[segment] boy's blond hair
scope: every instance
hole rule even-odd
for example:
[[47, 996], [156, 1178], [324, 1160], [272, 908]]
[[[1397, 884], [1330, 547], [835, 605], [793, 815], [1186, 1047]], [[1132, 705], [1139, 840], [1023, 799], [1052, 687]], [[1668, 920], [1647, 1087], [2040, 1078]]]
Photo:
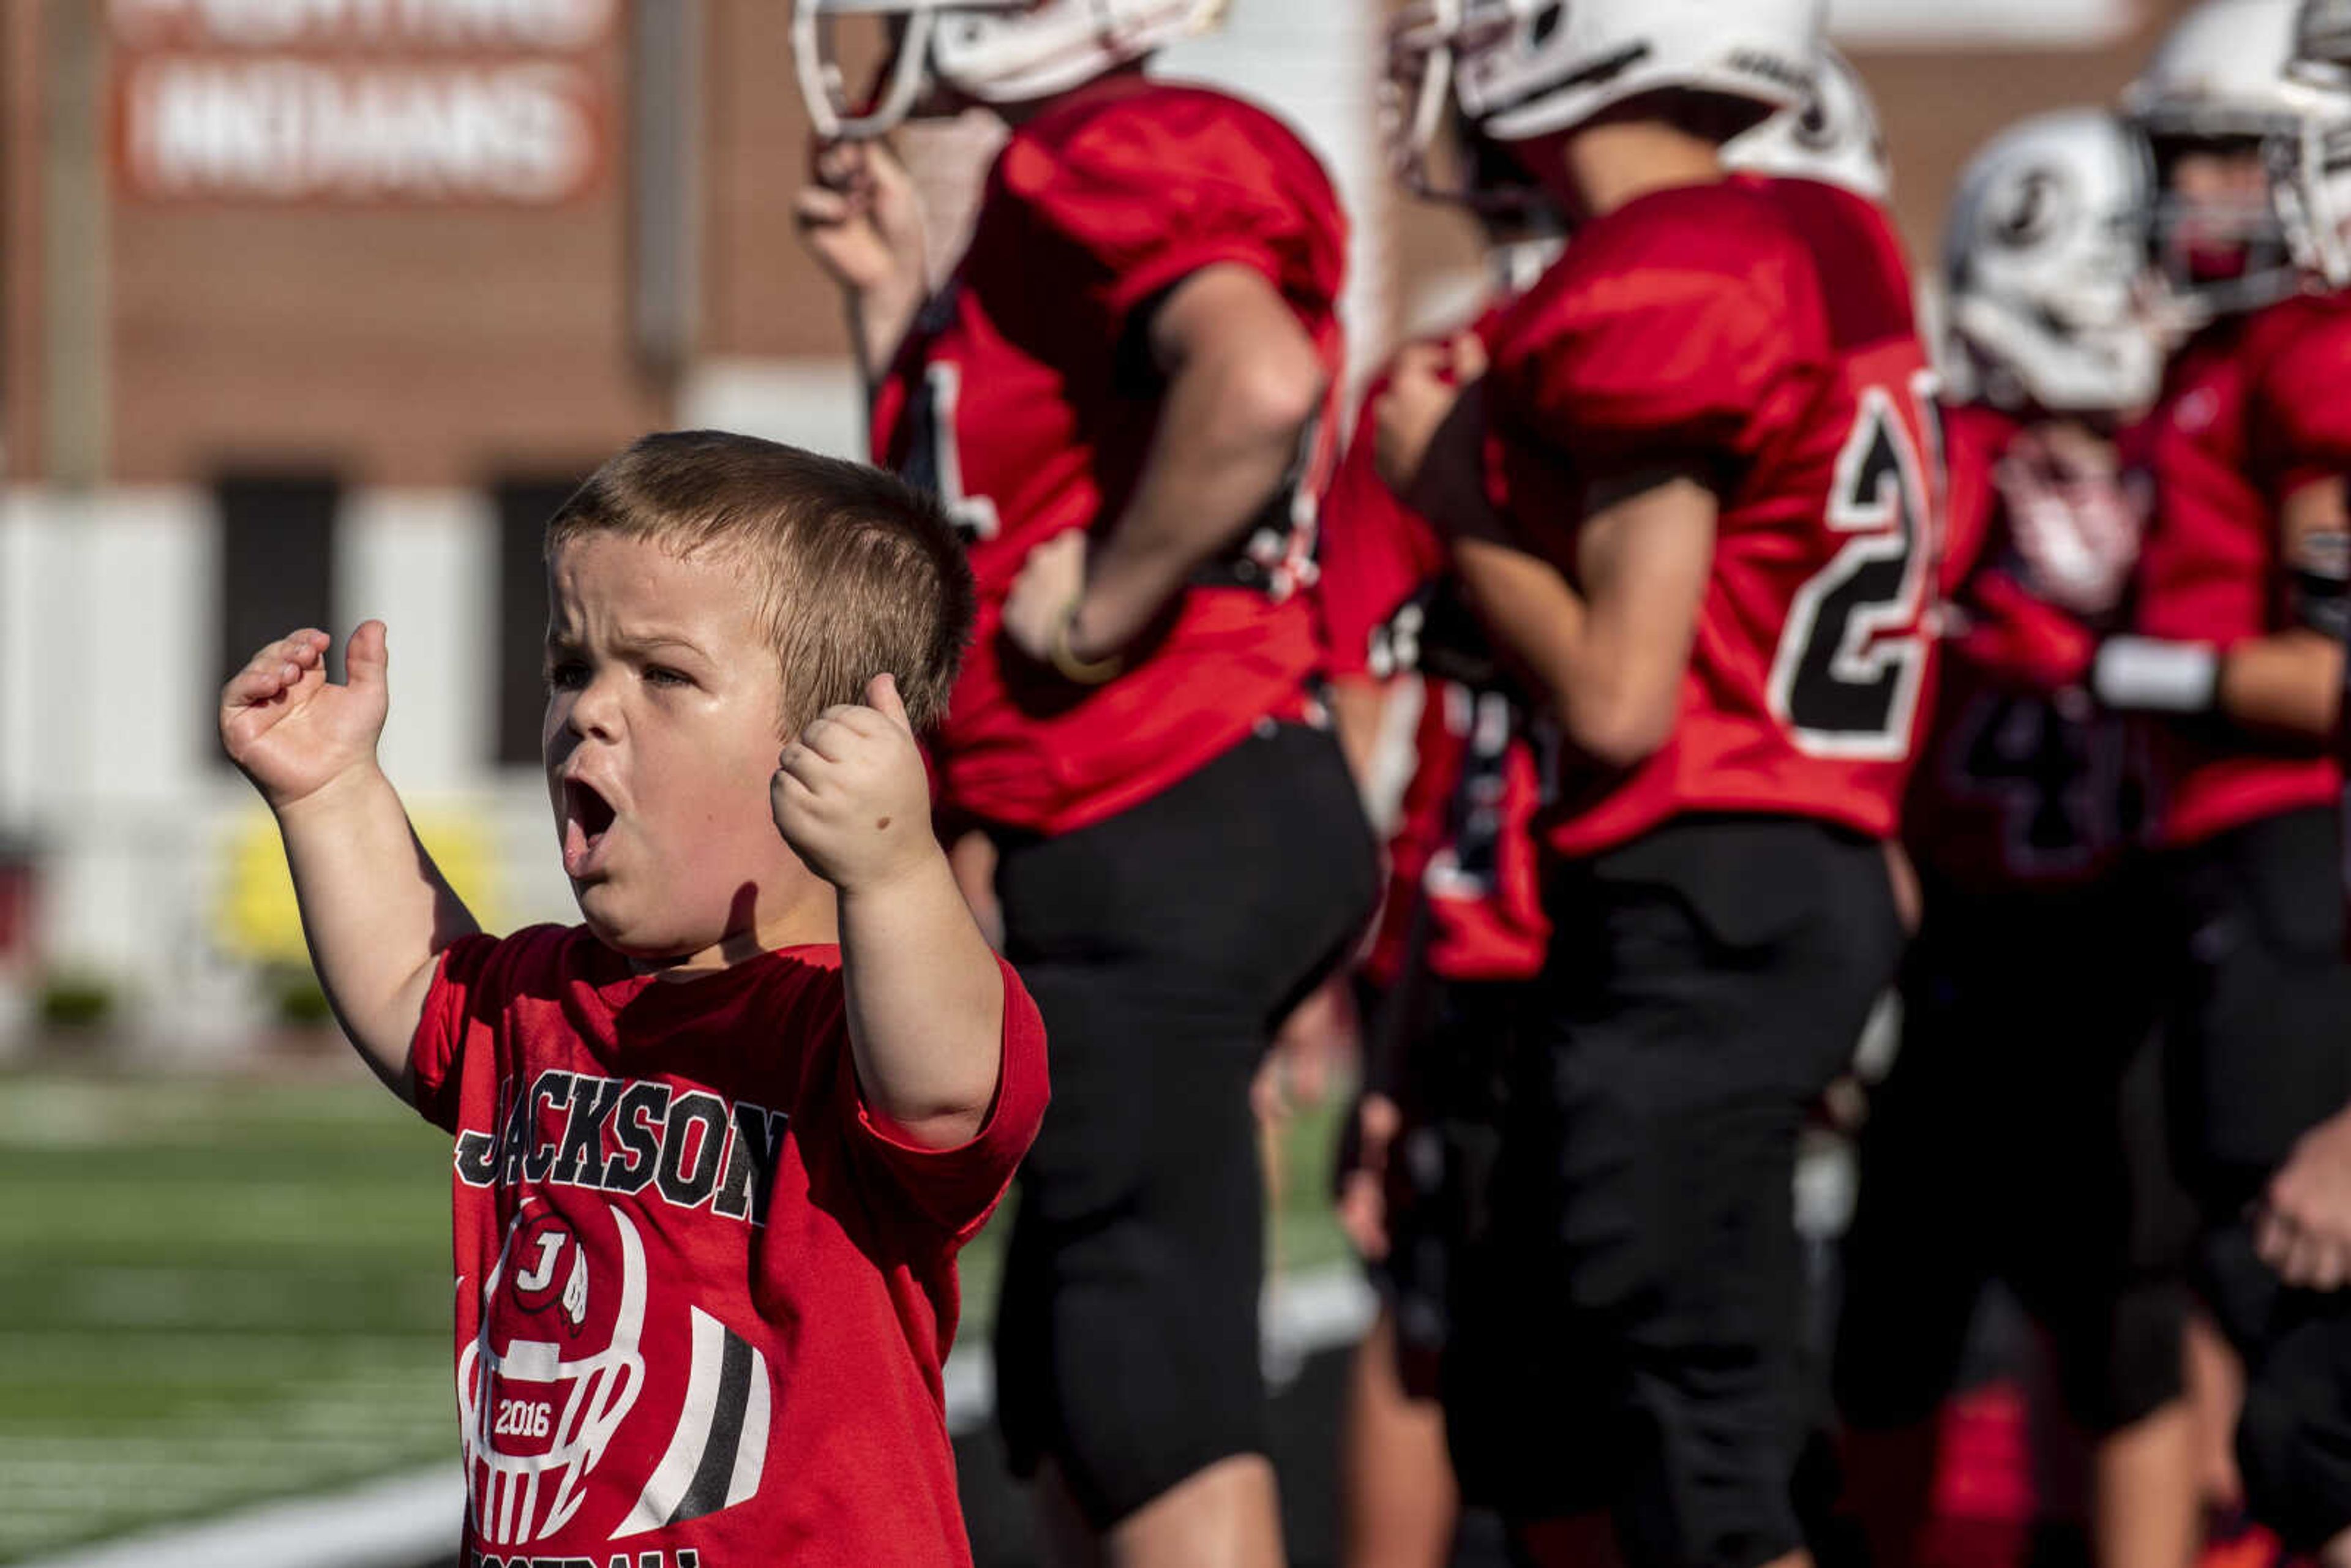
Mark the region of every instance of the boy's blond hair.
[[780, 663], [785, 692], [780, 734], [793, 735], [829, 706], [858, 702], [873, 674], [893, 674], [913, 725], [925, 729], [942, 716], [971, 631], [975, 598], [970, 570], [954, 528], [936, 501], [883, 471], [759, 438], [721, 432], [690, 431], [646, 435], [601, 465], [557, 511], [547, 526], [544, 549], [550, 562], [562, 546], [590, 534], [608, 534], [656, 545], [684, 558], [711, 552], [739, 563], [751, 577], [761, 622]]

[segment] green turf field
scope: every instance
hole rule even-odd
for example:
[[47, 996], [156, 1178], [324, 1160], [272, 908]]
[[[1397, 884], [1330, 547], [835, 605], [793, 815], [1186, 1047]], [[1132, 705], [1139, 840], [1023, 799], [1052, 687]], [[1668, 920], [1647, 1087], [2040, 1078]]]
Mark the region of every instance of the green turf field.
[[[0, 1076], [0, 1563], [167, 1520], [198, 1517], [271, 1496], [296, 1495], [455, 1458], [445, 1138], [400, 1107], [354, 1065], [243, 1080], [143, 1079], [44, 1071]], [[1284, 1139], [1285, 1201], [1274, 1231], [1283, 1268], [1330, 1262], [1341, 1249], [1322, 1200], [1332, 1111], [1302, 1119]], [[998, 1269], [993, 1233], [967, 1252], [967, 1343], [983, 1332]]]

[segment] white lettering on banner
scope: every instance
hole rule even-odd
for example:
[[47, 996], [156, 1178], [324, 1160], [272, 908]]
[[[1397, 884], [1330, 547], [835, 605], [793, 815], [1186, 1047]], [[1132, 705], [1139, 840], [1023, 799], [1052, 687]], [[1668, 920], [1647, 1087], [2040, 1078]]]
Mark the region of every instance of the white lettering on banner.
[[549, 204], [580, 195], [596, 181], [601, 160], [598, 85], [580, 67], [556, 63], [478, 67], [356, 67], [284, 59], [246, 61], [158, 57], [133, 63], [124, 86], [121, 137], [126, 178], [141, 193], [171, 198], [397, 200]]
[[205, 47], [236, 49], [368, 46], [569, 50], [600, 42], [613, 22], [617, 0], [111, 0], [110, 18], [116, 39], [131, 47]]

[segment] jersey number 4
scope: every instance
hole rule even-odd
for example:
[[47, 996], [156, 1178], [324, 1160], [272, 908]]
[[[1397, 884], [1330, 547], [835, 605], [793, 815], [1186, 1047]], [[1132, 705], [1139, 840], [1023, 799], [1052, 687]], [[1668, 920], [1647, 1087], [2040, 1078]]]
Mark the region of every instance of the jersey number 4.
[[1925, 602], [1934, 550], [1934, 488], [1928, 459], [1936, 447], [1930, 377], [1914, 378], [1907, 410], [1881, 385], [1864, 387], [1859, 410], [1836, 462], [1825, 524], [1837, 536], [1850, 536], [1830, 562], [1802, 586], [1795, 597], [1774, 656], [1770, 690], [1772, 710], [1808, 755], [1897, 762], [1907, 756], [1928, 657]]

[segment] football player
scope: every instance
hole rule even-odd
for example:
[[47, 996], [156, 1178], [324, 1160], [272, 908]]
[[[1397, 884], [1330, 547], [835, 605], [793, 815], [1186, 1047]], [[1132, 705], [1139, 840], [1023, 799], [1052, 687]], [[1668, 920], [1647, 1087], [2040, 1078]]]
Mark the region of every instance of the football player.
[[1860, 1202], [1847, 1244], [1835, 1380], [1855, 1499], [1882, 1565], [1917, 1562], [1941, 1404], [1956, 1390], [1970, 1324], [1985, 1282], [2004, 1280], [2049, 1334], [2067, 1414], [2092, 1442], [2092, 1542], [2101, 1564], [2186, 1563], [2195, 1546], [2194, 1431], [2181, 1395], [2185, 1230], [2166, 1167], [2146, 956], [2154, 939], [2137, 845], [2145, 784], [2121, 716], [2098, 707], [2080, 689], [2098, 632], [2118, 630], [2144, 504], [2126, 488], [2118, 434], [2155, 400], [2163, 350], [2143, 308], [2149, 197], [2142, 145], [2109, 113], [2079, 109], [2037, 115], [1998, 136], [1962, 172], [1947, 222], [1949, 543], [1944, 571], [1968, 624], [1943, 662], [1931, 734], [1906, 808], [1905, 839], [1923, 883], [1924, 922], [1904, 965], [1902, 1044], [1860, 1134]]
[[[2334, 184], [2346, 119], [2342, 96], [2313, 82], [2341, 47], [2327, 7], [2282, 0], [2208, 0], [2180, 22], [2124, 99], [2152, 147], [2158, 184], [2156, 249], [2196, 330], [2170, 363], [2146, 445], [2157, 503], [2137, 575], [2136, 635], [2101, 645], [2091, 686], [2107, 705], [2152, 714], [2160, 873], [2177, 925], [2168, 950], [2178, 982], [2166, 1018], [2185, 1168], [2207, 1223], [2199, 1270], [2210, 1304], [2247, 1362], [2238, 1452], [2252, 1511], [2295, 1545], [2351, 1562], [2351, 1230], [2341, 1218], [2351, 1199], [2351, 967], [2343, 960], [2337, 807], [2342, 774], [2328, 747], [2338, 708], [2346, 597], [2344, 476], [2351, 459], [2351, 308]], [[2308, 73], [2294, 70], [2298, 19], [2312, 59]]]
[[1928, 373], [1900, 246], [1875, 204], [1828, 184], [1729, 172], [1722, 144], [1806, 96], [1819, 47], [1819, 7], [1809, 0], [1470, 0], [1439, 7], [1447, 58], [1465, 112], [1518, 155], [1572, 225], [1566, 253], [1489, 334], [1403, 355], [1376, 413], [1384, 476], [1452, 538], [1453, 568], [1499, 649], [1522, 670], [1560, 736], [1541, 836], [1545, 912], [1555, 929], [1514, 1056], [1494, 1226], [1514, 1242], [1518, 1405], [1508, 1460], [1549, 1509], [1580, 1508], [1581, 1518], [1520, 1529], [1522, 1547], [1544, 1562], [1583, 1560], [1598, 1509], [1636, 1564], [1807, 1563], [1792, 1484], [1806, 1430], [1800, 1258], [1790, 1198], [1797, 1137], [1810, 1103], [1843, 1067], [1900, 943], [1886, 859], [1930, 661], [1927, 621], [1941, 486]]
[[[1029, 980], [1051, 1036], [1055, 1104], [1025, 1170], [996, 1335], [998, 1415], [1017, 1469], [1044, 1473], [1049, 1533], [1062, 1555], [1126, 1563], [1276, 1563], [1282, 1556], [1258, 1357], [1263, 1200], [1249, 1084], [1276, 1022], [1343, 956], [1374, 897], [1374, 850], [1346, 767], [1311, 688], [1319, 658], [1311, 604], [1312, 503], [1329, 466], [1346, 227], [1324, 171], [1275, 116], [1219, 91], [1158, 84], [1144, 70], [1152, 51], [1215, 21], [1218, 0], [799, 0], [799, 67], [824, 144], [800, 210], [812, 246], [847, 288], [870, 364], [883, 369], [872, 406], [874, 457], [936, 489], [966, 529], [979, 594], [977, 636], [936, 745], [946, 801], [995, 840], [1006, 951]], [[1008, 123], [967, 247], [945, 284], [926, 294], [903, 184], [876, 138], [902, 113], [977, 104]], [[895, 23], [875, 95], [853, 107], [826, 39], [840, 15], [880, 13]]]
[[[1536, 766], [1519, 685], [1498, 663], [1450, 580], [1443, 540], [1377, 476], [1370, 399], [1323, 504], [1322, 573], [1317, 585], [1341, 728], [1370, 796], [1391, 785], [1389, 725], [1412, 730], [1387, 841], [1387, 885], [1380, 918], [1357, 970], [1366, 1035], [1364, 1093], [1341, 1155], [1338, 1210], [1378, 1290], [1380, 1311], [1353, 1359], [1341, 1443], [1341, 1561], [1350, 1568], [1439, 1568], [1452, 1559], [1458, 1500], [1437, 1394], [1440, 1363], [1451, 1334], [1455, 1278], [1476, 1235], [1498, 1114], [1498, 1070], [1516, 989], [1540, 968], [1548, 932], [1537, 893], [1532, 835]], [[1559, 216], [1504, 148], [1455, 125], [1456, 170], [1440, 173], [1416, 122], [1426, 70], [1422, 9], [1401, 16], [1391, 31], [1391, 149], [1401, 183], [1424, 199], [1458, 204], [1476, 222], [1486, 246], [1488, 305], [1471, 330], [1483, 329], [1559, 255]]]

